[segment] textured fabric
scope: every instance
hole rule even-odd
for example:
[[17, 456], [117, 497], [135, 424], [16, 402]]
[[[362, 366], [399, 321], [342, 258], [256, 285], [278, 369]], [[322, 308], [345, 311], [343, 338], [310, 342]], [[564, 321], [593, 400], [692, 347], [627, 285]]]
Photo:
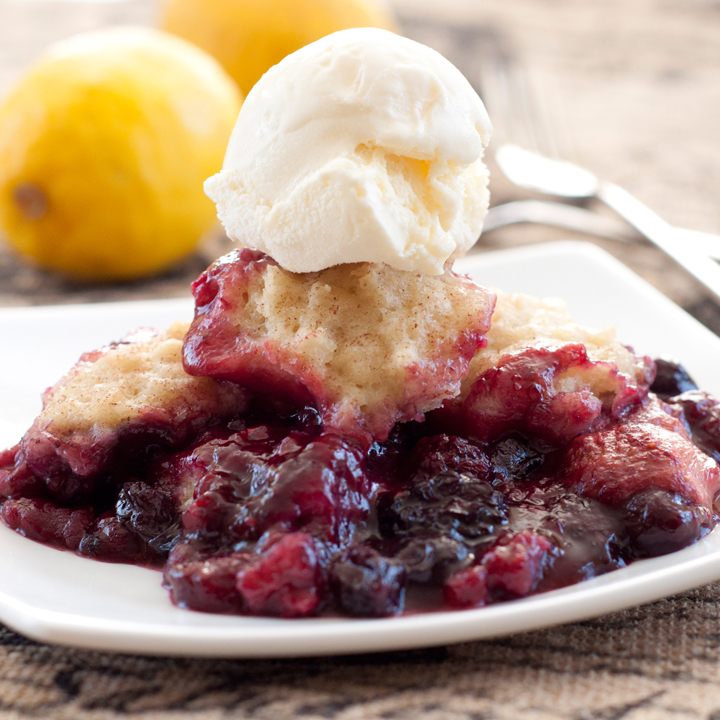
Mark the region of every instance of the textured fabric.
[[720, 720], [720, 584], [645, 606], [582, 623], [495, 640], [409, 652], [296, 660], [199, 660], [131, 657], [51, 647], [33, 643], [8, 631], [0, 632], [0, 718], [46, 717], [61, 720], [103, 720], [121, 715], [142, 718], [213, 720], [224, 718], [278, 720], [289, 718], [345, 720], [393, 719], [398, 720], [618, 720], [702, 718], [706, 720]]

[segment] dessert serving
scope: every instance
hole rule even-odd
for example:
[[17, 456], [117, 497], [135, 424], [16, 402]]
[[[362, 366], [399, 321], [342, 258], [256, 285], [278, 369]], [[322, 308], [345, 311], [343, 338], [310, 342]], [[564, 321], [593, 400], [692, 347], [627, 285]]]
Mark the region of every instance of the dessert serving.
[[338, 32], [293, 54], [267, 73], [248, 96], [231, 139], [223, 170], [205, 184], [228, 233], [241, 246], [209, 267], [194, 284], [195, 317], [163, 331], [140, 329], [111, 345], [88, 353], [44, 396], [44, 408], [18, 445], [0, 456], [0, 516], [5, 524], [29, 538], [90, 558], [160, 567], [171, 598], [180, 607], [218, 613], [299, 617], [319, 615], [388, 616], [410, 611], [478, 607], [559, 588], [650, 557], [679, 550], [709, 533], [716, 524], [715, 497], [720, 487], [720, 407], [675, 363], [647, 358], [619, 342], [611, 329], [595, 330], [576, 325], [561, 302], [491, 291], [454, 272], [453, 264], [477, 239], [488, 204], [487, 173], [481, 155], [492, 129], [481, 102], [462, 75], [436, 52], [385, 31], [367, 29]]

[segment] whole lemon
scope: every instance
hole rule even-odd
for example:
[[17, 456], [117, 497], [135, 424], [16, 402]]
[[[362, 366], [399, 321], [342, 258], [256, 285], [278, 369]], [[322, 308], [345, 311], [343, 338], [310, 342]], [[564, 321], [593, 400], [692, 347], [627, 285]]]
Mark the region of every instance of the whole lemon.
[[333, 32], [354, 27], [376, 27], [397, 31], [392, 14], [383, 0], [166, 0], [161, 10], [161, 26], [166, 30], [194, 42], [217, 58], [238, 83], [243, 93], [247, 94], [260, 77], [271, 67], [296, 50]]
[[119, 280], [153, 274], [191, 252], [201, 235], [215, 223], [215, 207], [202, 191], [203, 180], [221, 168], [225, 148], [243, 100], [235, 83], [212, 57], [184, 40], [152, 29], [126, 27], [78, 35], [53, 46], [31, 67], [0, 107], [0, 228], [17, 251], [34, 259], [42, 267], [84, 280]]

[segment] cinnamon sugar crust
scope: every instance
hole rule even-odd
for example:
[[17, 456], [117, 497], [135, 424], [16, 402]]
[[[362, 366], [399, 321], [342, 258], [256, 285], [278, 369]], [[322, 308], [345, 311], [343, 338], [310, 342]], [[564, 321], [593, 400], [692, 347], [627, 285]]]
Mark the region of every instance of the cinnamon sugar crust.
[[655, 365], [650, 358], [638, 356], [616, 340], [614, 328], [596, 330], [580, 326], [572, 320], [562, 301], [542, 299], [528, 296], [499, 294], [486, 347], [478, 352], [473, 360], [459, 396], [445, 404], [442, 416], [462, 433], [484, 440], [506, 432], [518, 432], [541, 438], [550, 445], [562, 444], [580, 433], [591, 431], [619, 418], [646, 396], [655, 374]]
[[552, 348], [570, 344], [580, 344], [585, 348], [590, 364], [570, 369], [556, 377], [556, 392], [572, 392], [588, 388], [596, 397], [605, 398], [617, 391], [618, 379], [645, 392], [654, 378], [654, 365], [648, 357], [636, 355], [632, 349], [617, 340], [614, 325], [599, 330], [579, 325], [574, 322], [562, 300], [553, 298], [539, 298], [527, 295], [498, 293], [491, 328], [487, 335], [487, 346], [474, 357], [467, 377], [463, 383], [462, 397], [466, 396], [475, 380], [490, 368], [497, 367], [503, 357], [525, 351], [529, 348]]
[[49, 453], [61, 456], [76, 474], [85, 475], [97, 471], [122, 433], [146, 427], [171, 438], [186, 434], [213, 418], [227, 417], [244, 409], [247, 404], [247, 393], [243, 389], [206, 378], [196, 378], [185, 374], [181, 360], [182, 341], [189, 325], [177, 322], [161, 334], [151, 330], [137, 331], [120, 342], [94, 352], [86, 353], [66, 375], [44, 394], [42, 411], [22, 440], [21, 446], [29, 463], [42, 466]]
[[326, 427], [366, 442], [385, 439], [394, 423], [418, 418], [458, 393], [470, 359], [483, 344], [494, 302], [494, 294], [449, 271], [438, 277], [398, 270], [382, 264], [361, 263], [336, 266], [317, 273], [296, 274], [286, 271], [268, 257], [255, 251], [244, 250], [229, 254], [208, 270], [194, 287], [197, 309], [184, 349], [185, 368], [192, 374], [232, 379], [266, 391], [280, 385], [309, 394], [318, 407]]
[[472, 383], [474, 379], [488, 369], [497, 365], [501, 357], [529, 347], [535, 348], [556, 346], [568, 343], [580, 343], [585, 347], [589, 359], [595, 362], [612, 363], [624, 375], [636, 382], [649, 384], [647, 377], [647, 358], [637, 356], [632, 350], [617, 340], [614, 325], [599, 330], [582, 326], [573, 321], [563, 300], [552, 298], [541, 298], [520, 294], [497, 293], [497, 301], [490, 329], [487, 335], [487, 347], [476, 355], [472, 362], [470, 371], [463, 387]]

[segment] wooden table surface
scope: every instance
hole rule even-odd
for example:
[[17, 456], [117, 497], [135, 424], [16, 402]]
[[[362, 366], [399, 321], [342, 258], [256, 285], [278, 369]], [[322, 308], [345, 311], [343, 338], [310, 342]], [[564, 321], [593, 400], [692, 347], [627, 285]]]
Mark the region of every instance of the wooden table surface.
[[[339, 720], [406, 718], [415, 720], [574, 719], [698, 718], [720, 720], [720, 587], [713, 585], [681, 596], [589, 622], [492, 641], [417, 652], [314, 660], [243, 662], [136, 658], [55, 648], [27, 641], [9, 631], [0, 631], [0, 718], [44, 717], [82, 719], [127, 717], [164, 718], [332, 718]], [[577, 160], [608, 180], [619, 183], [677, 225], [720, 234], [720, 2], [712, 0], [394, 0], [407, 34], [442, 50], [474, 81], [487, 43], [498, 43], [527, 68], [535, 87], [567, 130]], [[0, 0], [0, 95], [47, 43], [79, 31], [117, 23], [152, 24], [157, 10], [154, 1], [68, 2], [60, 0]], [[0, 306], [186, 296], [190, 281], [229, 245], [220, 234], [208, 238], [196, 255], [162, 277], [140, 283], [93, 287], [68, 283], [23, 264], [11, 252], [0, 248]], [[688, 276], [651, 246], [599, 243], [720, 334], [720, 308]], [[568, 233], [535, 225], [497, 230], [482, 237], [479, 251], [568, 237]], [[493, 168], [493, 202], [530, 197], [512, 188]]]

